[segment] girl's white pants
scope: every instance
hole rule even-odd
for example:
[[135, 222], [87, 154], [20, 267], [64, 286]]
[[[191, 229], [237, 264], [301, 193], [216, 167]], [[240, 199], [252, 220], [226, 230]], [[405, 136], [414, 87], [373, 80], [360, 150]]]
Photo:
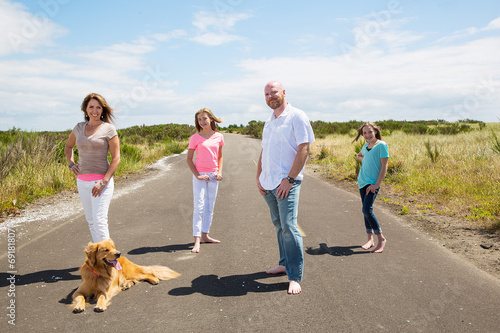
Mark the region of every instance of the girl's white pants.
[[210, 181], [199, 180], [193, 175], [193, 196], [194, 200], [193, 221], [193, 237], [201, 237], [201, 232], [205, 233], [209, 233], [212, 222], [214, 207], [219, 183], [216, 179], [216, 172], [209, 173], [205, 172], [201, 172], [200, 175], [206, 174], [210, 176]]

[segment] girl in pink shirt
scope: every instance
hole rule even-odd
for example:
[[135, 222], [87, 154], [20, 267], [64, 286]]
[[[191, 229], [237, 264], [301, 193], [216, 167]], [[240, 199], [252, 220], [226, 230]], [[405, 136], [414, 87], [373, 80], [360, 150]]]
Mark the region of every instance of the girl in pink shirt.
[[[194, 246], [192, 250], [193, 253], [198, 253], [200, 249], [200, 243], [220, 243], [220, 241], [212, 238], [208, 235], [212, 223], [213, 213], [218, 187], [218, 182], [222, 180], [222, 166], [223, 162], [222, 153], [222, 148], [224, 144], [223, 135], [217, 131], [216, 123], [221, 123], [222, 121], [214, 116], [212, 112], [207, 108], [201, 108], [195, 115], [195, 125], [198, 133], [194, 135], [190, 138], [188, 150], [187, 163], [193, 174], [193, 196], [194, 200], [193, 221], [193, 226]], [[193, 161], [195, 151], [197, 155]]]

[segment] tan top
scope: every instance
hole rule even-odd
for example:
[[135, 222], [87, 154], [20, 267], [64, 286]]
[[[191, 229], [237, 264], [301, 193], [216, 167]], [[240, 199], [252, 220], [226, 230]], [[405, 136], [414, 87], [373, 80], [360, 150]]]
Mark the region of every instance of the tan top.
[[78, 162], [80, 169], [79, 174], [100, 174], [104, 175], [109, 167], [108, 157], [109, 146], [108, 141], [118, 134], [114, 126], [108, 123], [104, 122], [98, 127], [94, 133], [88, 137], [85, 134], [85, 128], [86, 122], [81, 122], [74, 127], [73, 132], [76, 138], [76, 142], [79, 157]]

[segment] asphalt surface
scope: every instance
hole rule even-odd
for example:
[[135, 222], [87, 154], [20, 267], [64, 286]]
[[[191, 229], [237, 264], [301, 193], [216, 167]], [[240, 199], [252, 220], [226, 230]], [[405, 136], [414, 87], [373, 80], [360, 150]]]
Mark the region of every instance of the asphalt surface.
[[[287, 295], [287, 277], [265, 275], [265, 270], [276, 266], [279, 258], [276, 237], [267, 206], [257, 190], [255, 182], [256, 163], [260, 152], [260, 141], [240, 135], [225, 134], [224, 163], [224, 179], [220, 184], [210, 236], [221, 240], [222, 244], [202, 244], [200, 254], [192, 254], [192, 184], [185, 153], [163, 160], [162, 167], [138, 178], [136, 188], [122, 195], [117, 194], [125, 183], [118, 182], [109, 212], [111, 236], [124, 256], [140, 265], [164, 264], [182, 274], [179, 278], [154, 285], [142, 282], [114, 297], [107, 311], [97, 314], [92, 303], [83, 313], [73, 314], [69, 306], [72, 294], [80, 284], [78, 269], [84, 261], [84, 248], [91, 238], [81, 211], [69, 217], [14, 227], [11, 231], [5, 230], [0, 239], [0, 312], [0, 332], [45, 332], [52, 331], [75, 332], [198, 332], [202, 331], [235, 332], [499, 332], [500, 282], [454, 255], [426, 236], [412, 229], [402, 220], [374, 205], [388, 241], [384, 254], [373, 254], [359, 248], [365, 239], [360, 199], [323, 181], [308, 171], [302, 184], [299, 211], [299, 225], [304, 234], [305, 271], [301, 295]], [[14, 266], [9, 268], [8, 239], [16, 241], [10, 246]], [[8, 271], [17, 271], [15, 283]]]

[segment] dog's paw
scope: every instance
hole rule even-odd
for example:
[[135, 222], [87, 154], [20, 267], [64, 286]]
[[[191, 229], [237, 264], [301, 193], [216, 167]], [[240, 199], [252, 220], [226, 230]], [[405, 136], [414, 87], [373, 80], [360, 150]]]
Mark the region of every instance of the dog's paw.
[[101, 306], [97, 305], [94, 309], [95, 312], [104, 312], [107, 308], [107, 306]]
[[122, 285], [121, 290], [126, 290], [133, 286], [135, 283], [134, 281], [130, 280], [128, 281], [127, 281]]
[[73, 313], [79, 313], [84, 311], [85, 309], [86, 304], [85, 299], [82, 295], [80, 295], [74, 298], [72, 305], [72, 309]]
[[105, 296], [104, 295], [100, 295], [97, 301], [96, 307], [94, 309], [95, 312], [102, 312], [106, 310], [109, 304]]
[[151, 277], [153, 278], [148, 279], [148, 282], [154, 285], [157, 285], [159, 282], [161, 280], [155, 277]]
[[85, 309], [85, 307], [79, 306], [75, 306], [72, 311], [74, 312], [72, 313], [80, 313], [84, 311]]

